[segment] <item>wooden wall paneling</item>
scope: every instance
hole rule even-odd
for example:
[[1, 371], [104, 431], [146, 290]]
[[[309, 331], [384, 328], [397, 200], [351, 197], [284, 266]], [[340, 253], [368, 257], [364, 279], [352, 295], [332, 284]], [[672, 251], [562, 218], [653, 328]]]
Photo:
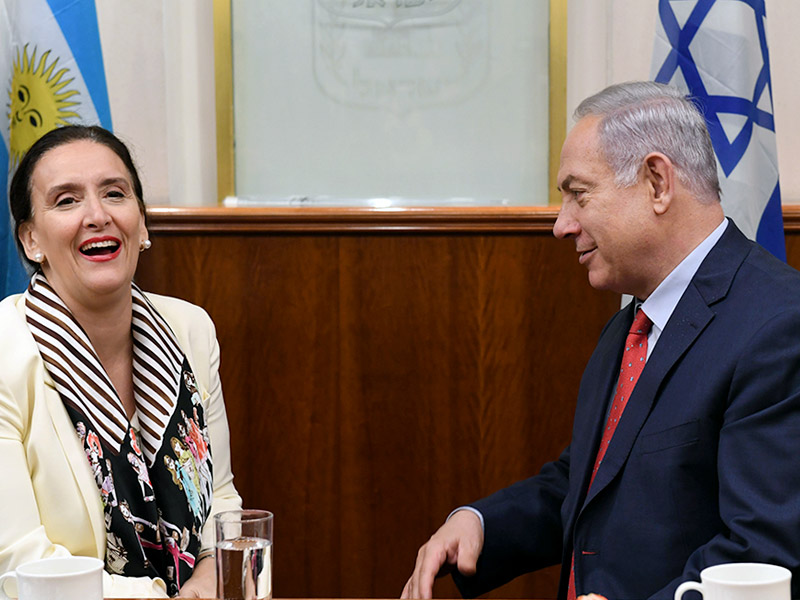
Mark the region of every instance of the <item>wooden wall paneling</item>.
[[[234, 474], [245, 504], [275, 510], [275, 593], [284, 597], [390, 597], [398, 595], [413, 565], [416, 551], [452, 509], [536, 472], [545, 461], [555, 458], [568, 441], [579, 378], [603, 324], [618, 306], [618, 297], [592, 290], [569, 242], [559, 242], [533, 220], [526, 231], [504, 227], [502, 218], [491, 228], [439, 224], [429, 229], [414, 223], [399, 231], [380, 222], [340, 230], [295, 222], [290, 229], [266, 218], [258, 227], [224, 215], [215, 221], [151, 219], [152, 249], [143, 255], [137, 279], [145, 289], [180, 296], [206, 307], [216, 324], [222, 352], [221, 374], [231, 428]], [[556, 568], [518, 579], [492, 594], [496, 597], [555, 597]], [[436, 584], [438, 597], [459, 596], [449, 577]]]
[[787, 256], [787, 263], [796, 269], [800, 269], [800, 227], [797, 229], [793, 229], [785, 231], [785, 236]]
[[[556, 457], [568, 440], [579, 378], [603, 324], [618, 307], [618, 296], [592, 291], [570, 243], [557, 241], [549, 234], [555, 211], [414, 211], [400, 216], [363, 211], [251, 211], [166, 209], [151, 215], [152, 249], [143, 255], [137, 279], [146, 290], [179, 296], [206, 307], [216, 324], [222, 352], [221, 373], [231, 427], [234, 474], [245, 504], [276, 511], [275, 593], [283, 597], [390, 597], [398, 595], [413, 565], [416, 551], [452, 508], [536, 473], [543, 463]], [[492, 593], [491, 597], [555, 597], [557, 567], [521, 578]], [[785, 210], [789, 264], [800, 268], [800, 209]], [[437, 597], [459, 596], [448, 577], [437, 583]]]

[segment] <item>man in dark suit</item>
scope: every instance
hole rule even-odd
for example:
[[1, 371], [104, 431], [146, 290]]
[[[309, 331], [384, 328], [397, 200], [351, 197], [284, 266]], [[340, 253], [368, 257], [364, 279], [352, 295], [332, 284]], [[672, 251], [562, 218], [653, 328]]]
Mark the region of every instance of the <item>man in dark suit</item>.
[[560, 599], [593, 592], [615, 599], [670, 599], [681, 580], [697, 579], [705, 566], [729, 562], [769, 562], [789, 567], [794, 573], [793, 597], [800, 596], [800, 388], [800, 275], [745, 238], [721, 210], [715, 159], [702, 114], [674, 88], [648, 82], [615, 85], [585, 100], [576, 111], [577, 122], [563, 145], [558, 182], [564, 201], [553, 231], [557, 238], [572, 238], [593, 287], [634, 295], [634, 300], [606, 325], [582, 378], [570, 446], [537, 475], [454, 512], [418, 553], [415, 569], [403, 592], [403, 597], [430, 598], [435, 576], [444, 565], [456, 568], [455, 579], [465, 597], [481, 594], [525, 572], [561, 563]]

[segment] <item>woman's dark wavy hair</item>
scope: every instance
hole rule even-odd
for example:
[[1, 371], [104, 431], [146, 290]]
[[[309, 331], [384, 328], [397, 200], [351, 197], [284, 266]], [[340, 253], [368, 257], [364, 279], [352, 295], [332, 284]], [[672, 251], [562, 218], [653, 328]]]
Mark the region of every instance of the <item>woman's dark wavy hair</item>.
[[34, 143], [21, 160], [13, 176], [9, 190], [9, 200], [11, 213], [14, 220], [14, 235], [20, 256], [31, 268], [36, 269], [39, 265], [29, 260], [25, 253], [19, 237], [20, 226], [32, 218], [32, 176], [38, 162], [47, 152], [68, 143], [85, 140], [100, 144], [112, 150], [121, 160], [125, 166], [131, 179], [135, 195], [142, 215], [146, 217], [146, 213], [141, 182], [129, 151], [125, 144], [110, 132], [100, 126], [68, 125], [51, 130]]

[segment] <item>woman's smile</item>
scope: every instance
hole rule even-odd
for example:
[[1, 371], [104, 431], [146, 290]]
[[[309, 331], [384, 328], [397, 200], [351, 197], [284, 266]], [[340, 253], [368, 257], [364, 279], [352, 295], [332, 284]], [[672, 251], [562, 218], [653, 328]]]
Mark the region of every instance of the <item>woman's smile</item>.
[[105, 236], [101, 237], [94, 237], [87, 240], [80, 246], [80, 253], [87, 259], [91, 261], [100, 262], [112, 260], [120, 255], [121, 248], [121, 242], [118, 238], [110, 236]]

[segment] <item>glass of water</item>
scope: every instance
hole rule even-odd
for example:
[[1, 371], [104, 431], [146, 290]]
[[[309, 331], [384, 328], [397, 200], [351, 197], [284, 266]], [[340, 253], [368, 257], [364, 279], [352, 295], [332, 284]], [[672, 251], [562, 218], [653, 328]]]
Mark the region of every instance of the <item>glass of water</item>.
[[217, 598], [224, 600], [272, 600], [272, 548], [273, 514], [265, 510], [243, 509], [215, 514], [217, 586]]

